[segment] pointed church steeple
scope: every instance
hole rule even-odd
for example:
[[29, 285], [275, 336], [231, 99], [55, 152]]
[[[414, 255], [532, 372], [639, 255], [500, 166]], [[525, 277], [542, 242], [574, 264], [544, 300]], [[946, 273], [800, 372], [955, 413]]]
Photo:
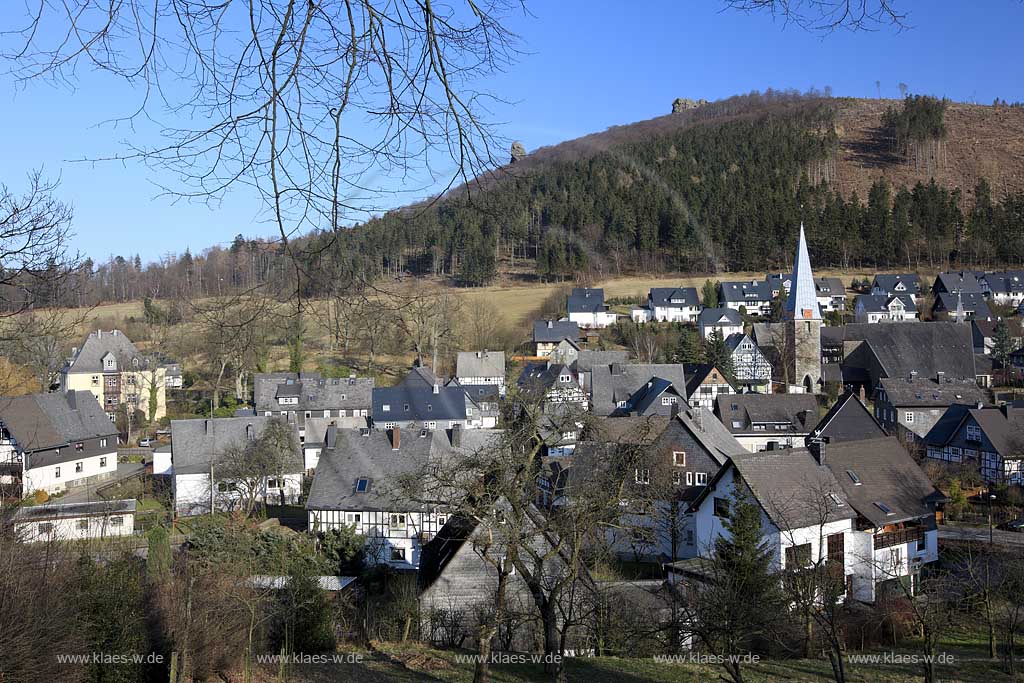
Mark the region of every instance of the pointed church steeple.
[[816, 290], [813, 274], [810, 263], [803, 223], [801, 221], [797, 252], [794, 267], [793, 277], [789, 295], [784, 307], [784, 317], [788, 320], [821, 320], [821, 315], [817, 300]]

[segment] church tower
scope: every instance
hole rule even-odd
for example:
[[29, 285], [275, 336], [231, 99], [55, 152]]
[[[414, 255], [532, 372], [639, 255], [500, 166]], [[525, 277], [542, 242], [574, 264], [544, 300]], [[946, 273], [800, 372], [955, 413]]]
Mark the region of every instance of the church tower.
[[789, 295], [783, 310], [786, 346], [784, 360], [789, 382], [803, 386], [808, 393], [817, 392], [821, 377], [821, 349], [820, 332], [822, 317], [817, 302], [816, 289], [810, 264], [803, 224], [801, 223], [796, 257]]

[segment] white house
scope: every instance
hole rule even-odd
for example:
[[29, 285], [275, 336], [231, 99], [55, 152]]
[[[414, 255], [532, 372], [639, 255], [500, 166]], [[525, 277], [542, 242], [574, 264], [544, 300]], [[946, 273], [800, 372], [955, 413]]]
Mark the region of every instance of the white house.
[[[909, 579], [913, 588], [924, 565], [937, 560], [937, 534], [934, 511], [941, 495], [895, 438], [887, 437], [833, 444], [815, 443], [809, 448], [794, 448], [732, 457], [690, 508], [695, 535], [703, 556], [712, 554], [715, 539], [728, 533], [723, 524], [738, 499], [755, 502], [762, 511], [762, 533], [771, 551], [775, 570], [794, 569], [830, 563], [841, 566], [849, 597], [864, 602], [874, 602], [882, 589], [899, 590], [894, 583]], [[737, 486], [737, 472], [744, 482]]]
[[766, 315], [770, 313], [771, 303], [774, 297], [771, 282], [764, 280], [753, 280], [738, 282], [720, 282], [719, 287], [719, 298], [720, 306], [739, 312], [741, 308], [751, 315]]
[[[223, 466], [225, 453], [232, 448], [244, 447], [257, 441], [272, 421], [284, 421], [284, 417], [249, 416], [213, 419], [171, 420], [171, 462], [172, 488], [175, 512], [183, 516], [209, 513], [211, 509], [233, 510], [247, 491], [243, 491], [255, 478], [243, 482], [218, 473], [218, 467]], [[304, 468], [303, 455], [295, 426], [291, 425], [292, 443], [287, 452], [282, 454], [283, 468], [277, 472], [269, 472], [259, 480], [257, 495], [258, 500], [268, 504], [295, 503], [301, 494]]]
[[855, 302], [855, 321], [859, 323], [904, 322], [918, 322], [918, 311], [914, 299], [909, 294], [889, 295], [872, 295], [857, 295]]
[[64, 504], [52, 504], [22, 507], [13, 516], [15, 537], [23, 542], [62, 541], [100, 539], [133, 535], [136, 501], [133, 499]]
[[978, 280], [984, 294], [991, 300], [1001, 305], [1017, 306], [1024, 302], [1024, 270], [1016, 270], [1012, 271], [987, 273]]
[[920, 278], [915, 274], [880, 274], [875, 276], [871, 286], [870, 294], [878, 296], [883, 295], [888, 296], [909, 295], [914, 302], [921, 291]]
[[[368, 564], [387, 564], [400, 569], [414, 569], [419, 566], [421, 549], [448, 520], [451, 511], [438, 507], [418, 504], [400, 493], [399, 485], [403, 477], [425, 475], [431, 465], [450, 470], [457, 467], [458, 459], [496, 445], [500, 440], [500, 432], [495, 430], [464, 430], [459, 427], [448, 430], [405, 430], [397, 427], [391, 430], [360, 430], [340, 429], [328, 439], [319, 461], [306, 505], [309, 531], [318, 533], [341, 527], [351, 527], [359, 534], [367, 537], [365, 550]], [[467, 477], [473, 477], [473, 472], [465, 472]]]
[[708, 339], [716, 329], [723, 340], [734, 334], [743, 334], [743, 322], [741, 316], [736, 310], [729, 308], [706, 308], [700, 312], [697, 322], [700, 334], [703, 339]]
[[503, 351], [484, 351], [458, 352], [456, 366], [456, 377], [460, 385], [466, 388], [480, 386], [492, 386], [497, 387], [500, 396], [504, 396], [506, 391], [505, 382], [505, 355]]
[[649, 321], [695, 323], [701, 308], [701, 302], [696, 288], [690, 287], [680, 287], [676, 288], [650, 288], [646, 307], [631, 309], [631, 317], [636, 322], [645, 322]]
[[21, 496], [27, 496], [36, 491], [44, 491], [51, 494], [111, 477], [117, 469], [117, 431], [90, 391], [67, 391], [0, 399], [0, 482], [12, 486], [20, 485]]
[[567, 306], [568, 320], [575, 323], [581, 328], [604, 328], [614, 323], [617, 318], [616, 314], [608, 311], [608, 307], [604, 304], [604, 289], [574, 288], [567, 298]]

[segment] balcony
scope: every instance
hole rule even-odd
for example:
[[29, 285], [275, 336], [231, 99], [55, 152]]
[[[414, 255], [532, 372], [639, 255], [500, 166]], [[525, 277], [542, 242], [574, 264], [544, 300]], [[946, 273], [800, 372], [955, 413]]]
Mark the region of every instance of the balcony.
[[923, 541], [925, 537], [925, 531], [923, 527], [918, 526], [903, 529], [891, 532], [879, 533], [874, 535], [874, 549], [877, 550], [910, 543], [917, 543]]

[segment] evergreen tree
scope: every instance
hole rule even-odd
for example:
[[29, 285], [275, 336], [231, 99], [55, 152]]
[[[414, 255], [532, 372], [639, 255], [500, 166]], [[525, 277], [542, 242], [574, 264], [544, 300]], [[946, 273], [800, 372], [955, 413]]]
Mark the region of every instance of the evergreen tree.
[[709, 279], [707, 279], [702, 288], [702, 303], [705, 308], [717, 308], [719, 305], [719, 297], [717, 283], [713, 282]]
[[1005, 320], [1000, 319], [995, 326], [993, 334], [993, 344], [992, 353], [993, 359], [997, 361], [1004, 370], [1008, 367], [1009, 363], [1010, 354], [1016, 350], [1016, 345], [1012, 337], [1008, 326]]
[[715, 328], [704, 342], [704, 362], [714, 366], [732, 383], [735, 378], [735, 370], [732, 358], [732, 353], [725, 341], [720, 330]]
[[309, 655], [333, 652], [336, 646], [332, 608], [324, 590], [320, 586], [318, 576], [311, 572], [308, 566], [296, 563], [288, 578], [288, 583], [278, 594], [277, 618], [273, 628], [271, 641], [275, 651]]

